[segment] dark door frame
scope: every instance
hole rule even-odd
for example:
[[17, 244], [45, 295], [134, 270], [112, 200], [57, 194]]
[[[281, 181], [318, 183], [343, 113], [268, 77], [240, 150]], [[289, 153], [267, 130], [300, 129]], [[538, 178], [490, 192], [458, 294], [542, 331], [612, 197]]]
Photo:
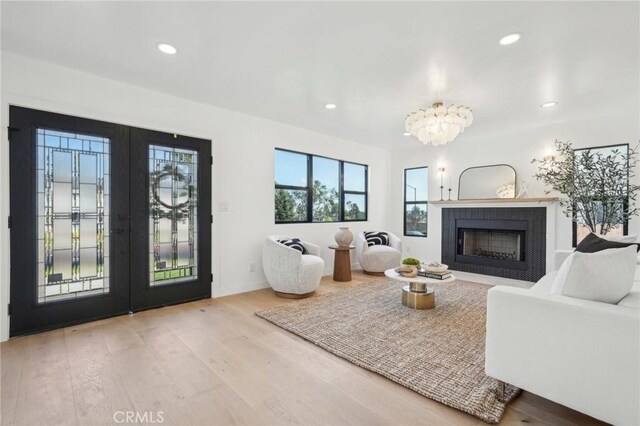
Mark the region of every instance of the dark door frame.
[[35, 130], [39, 128], [107, 137], [111, 140], [111, 169], [122, 171], [112, 175], [111, 188], [118, 188], [118, 193], [111, 193], [110, 214], [113, 227], [128, 228], [129, 195], [128, 190], [128, 160], [129, 132], [126, 126], [14, 106], [10, 106], [10, 216], [11, 220], [10, 239], [10, 336], [46, 330], [121, 314], [128, 312], [129, 298], [128, 292], [129, 276], [124, 271], [129, 269], [129, 248], [128, 233], [110, 233], [110, 262], [116, 261], [125, 268], [110, 268], [109, 279], [109, 293], [51, 302], [43, 304], [37, 304], [37, 255], [37, 207]]
[[[147, 130], [106, 122], [10, 105], [9, 149], [10, 155], [10, 287], [9, 336], [38, 332], [123, 314], [133, 311], [182, 302], [211, 296], [211, 221], [211, 141]], [[37, 219], [36, 156], [34, 133], [37, 127], [111, 138], [111, 188], [118, 188], [119, 195], [112, 191], [110, 210], [111, 222], [110, 245], [110, 292], [106, 294], [64, 300], [42, 304], [37, 303], [37, 255], [37, 227], [33, 226]], [[132, 136], [153, 135], [155, 144], [160, 145], [190, 147], [201, 152], [198, 171], [199, 188], [198, 221], [199, 255], [198, 283], [185, 291], [185, 285], [193, 282], [177, 285], [155, 286], [152, 290], [160, 294], [145, 304], [132, 305], [134, 283], [148, 283], [148, 274], [139, 281], [130, 281], [141, 265], [148, 267], [148, 233], [142, 238], [141, 233], [148, 228], [148, 209], [145, 209], [146, 227], [136, 226], [141, 220], [140, 202], [148, 199], [147, 144], [132, 144]], [[144, 184], [145, 197], [130, 192], [133, 187], [139, 192]], [[130, 168], [135, 158], [142, 163], [134, 169]], [[129, 259], [137, 252], [142, 261]], [[136, 280], [140, 279], [139, 274], [135, 274]], [[12, 184], [19, 181], [20, 185]]]
[[[131, 140], [131, 164], [139, 164], [145, 167], [131, 167], [131, 230], [131, 252], [148, 254], [140, 261], [132, 262], [130, 269], [131, 292], [130, 302], [131, 310], [135, 311], [210, 297], [212, 280], [211, 263], [211, 146], [210, 141], [179, 135], [173, 135], [156, 131], [131, 128]], [[189, 149], [198, 151], [198, 182], [197, 197], [198, 252], [199, 256], [197, 268], [198, 272], [197, 279], [184, 282], [153, 286], [149, 285], [149, 219], [149, 190], [150, 184], [148, 168], [149, 158], [148, 149], [149, 145], [156, 145]], [[137, 283], [147, 283], [141, 286]]]

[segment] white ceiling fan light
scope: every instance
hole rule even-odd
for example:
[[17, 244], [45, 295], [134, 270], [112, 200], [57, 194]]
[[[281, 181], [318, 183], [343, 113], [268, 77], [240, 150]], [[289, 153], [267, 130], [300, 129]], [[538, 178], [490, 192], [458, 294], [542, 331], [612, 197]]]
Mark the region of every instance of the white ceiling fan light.
[[175, 55], [178, 51], [176, 47], [170, 44], [161, 42], [157, 44], [157, 48], [163, 53], [170, 55]]
[[337, 107], [337, 105], [332, 103], [328, 103], [324, 105], [325, 109], [336, 109]]

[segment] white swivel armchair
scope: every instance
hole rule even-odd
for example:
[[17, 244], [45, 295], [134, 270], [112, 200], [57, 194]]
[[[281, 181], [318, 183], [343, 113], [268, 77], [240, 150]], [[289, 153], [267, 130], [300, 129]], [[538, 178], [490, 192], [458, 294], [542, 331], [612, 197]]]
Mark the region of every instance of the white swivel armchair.
[[280, 243], [278, 241], [292, 238], [287, 236], [274, 235], [267, 238], [264, 244], [262, 258], [264, 272], [269, 283], [277, 296], [289, 298], [304, 298], [312, 295], [319, 286], [324, 270], [324, 261], [319, 255], [319, 247], [306, 241], [302, 241], [309, 254], [304, 256], [300, 251]]
[[389, 246], [383, 245], [377, 245], [369, 246], [363, 232], [359, 232], [357, 236], [356, 247], [356, 256], [360, 265], [365, 273], [372, 275], [384, 275], [385, 270], [399, 266], [401, 262], [402, 252], [402, 242], [397, 236], [389, 232], [386, 233], [389, 235]]

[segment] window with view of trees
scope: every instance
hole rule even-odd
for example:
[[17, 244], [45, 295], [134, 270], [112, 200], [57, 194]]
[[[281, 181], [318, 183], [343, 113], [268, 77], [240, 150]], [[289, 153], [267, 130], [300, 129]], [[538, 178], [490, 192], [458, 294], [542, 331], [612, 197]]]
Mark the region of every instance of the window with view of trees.
[[323, 157], [279, 149], [275, 149], [275, 223], [311, 222], [367, 221], [367, 166]]
[[428, 167], [415, 168], [405, 169], [404, 174], [404, 181], [405, 185], [404, 192], [404, 213], [405, 217], [404, 224], [404, 236], [427, 237], [428, 199]]

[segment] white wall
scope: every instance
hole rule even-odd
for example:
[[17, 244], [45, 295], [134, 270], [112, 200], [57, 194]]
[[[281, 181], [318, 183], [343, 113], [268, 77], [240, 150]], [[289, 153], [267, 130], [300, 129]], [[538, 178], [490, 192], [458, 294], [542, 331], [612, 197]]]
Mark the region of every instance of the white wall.
[[[401, 236], [403, 232], [403, 168], [429, 165], [429, 199], [439, 200], [438, 163], [447, 167], [446, 188], [450, 175], [453, 199], [457, 197], [457, 177], [467, 167], [507, 162], [515, 168], [519, 178], [530, 182], [530, 196], [544, 196], [544, 189], [532, 176], [536, 168], [529, 160], [542, 157], [555, 139], [570, 140], [578, 147], [625, 143], [636, 144], [640, 138], [640, 112], [637, 104], [603, 108], [603, 114], [516, 131], [497, 129], [493, 136], [482, 139], [474, 135], [473, 126], [455, 141], [443, 147], [426, 147], [416, 142], [391, 152], [227, 110], [197, 103], [8, 53], [2, 53], [2, 64], [0, 170], [0, 309], [0, 341], [8, 338], [8, 319], [6, 309], [9, 298], [9, 232], [4, 224], [9, 212], [9, 166], [7, 132], [9, 105], [18, 105], [209, 139], [213, 141], [214, 164], [213, 171], [213, 266], [214, 274], [213, 295], [219, 296], [266, 287], [260, 261], [262, 239], [269, 234], [288, 234], [305, 238], [321, 245], [328, 275], [332, 269], [333, 253], [325, 247], [331, 243], [338, 224], [275, 225], [273, 221], [273, 148], [281, 147], [369, 164], [370, 174], [369, 223], [351, 223], [354, 231], [383, 227]], [[440, 259], [439, 221], [434, 220], [429, 223], [428, 238], [404, 237], [406, 253], [425, 260]], [[557, 209], [555, 241], [556, 248], [569, 248], [571, 244], [571, 222]], [[640, 234], [640, 222], [633, 219], [629, 233]], [[220, 212], [219, 203], [228, 203], [228, 211]], [[248, 263], [256, 263], [256, 272], [249, 272]], [[436, 214], [431, 206], [428, 213]]]
[[[392, 151], [389, 209], [388, 216], [391, 230], [402, 236], [403, 230], [402, 204], [403, 200], [403, 168], [429, 166], [429, 200], [440, 200], [440, 181], [437, 171], [440, 164], [446, 167], [444, 199], [448, 198], [447, 191], [450, 178], [453, 199], [457, 199], [459, 174], [468, 167], [504, 163], [514, 167], [519, 180], [528, 181], [530, 197], [541, 197], [554, 195], [546, 195], [544, 186], [533, 177], [537, 166], [530, 163], [533, 158], [541, 159], [549, 149], [553, 149], [555, 140], [570, 140], [576, 148], [626, 143], [633, 147], [637, 145], [640, 138], [640, 112], [637, 104], [617, 109], [604, 109], [611, 115], [592, 116], [569, 122], [558, 122], [545, 126], [521, 129], [510, 133], [497, 131], [491, 138], [481, 139], [474, 136], [473, 125], [453, 142], [444, 146], [426, 147], [415, 141], [414, 147]], [[427, 238], [403, 237], [404, 251], [424, 260], [440, 260], [440, 220], [429, 220]], [[559, 206], [556, 210], [556, 233], [547, 237], [556, 239], [554, 246], [558, 249], [567, 249], [571, 247], [572, 230], [571, 223]], [[640, 222], [637, 218], [630, 221], [629, 234], [640, 234]], [[440, 209], [430, 204], [428, 215], [440, 214]]]
[[[213, 141], [213, 261], [214, 280], [212, 291], [215, 297], [267, 287], [261, 264], [261, 249], [264, 236], [271, 234], [287, 234], [307, 239], [320, 245], [328, 275], [333, 267], [333, 252], [326, 247], [331, 243], [338, 224], [308, 224], [274, 225], [273, 181], [274, 177], [273, 164], [274, 146], [369, 164], [369, 221], [349, 224], [354, 231], [379, 228], [386, 223], [389, 165], [389, 153], [385, 150], [324, 135], [279, 123], [174, 97], [66, 68], [3, 52], [2, 57], [2, 134], [0, 150], [1, 225], [0, 230], [0, 340], [8, 339], [8, 319], [6, 309], [9, 298], [9, 232], [4, 224], [9, 213], [9, 162], [7, 132], [10, 104], [209, 139]], [[220, 202], [228, 204], [228, 211], [219, 211]], [[249, 272], [249, 263], [256, 263], [256, 272]]]

